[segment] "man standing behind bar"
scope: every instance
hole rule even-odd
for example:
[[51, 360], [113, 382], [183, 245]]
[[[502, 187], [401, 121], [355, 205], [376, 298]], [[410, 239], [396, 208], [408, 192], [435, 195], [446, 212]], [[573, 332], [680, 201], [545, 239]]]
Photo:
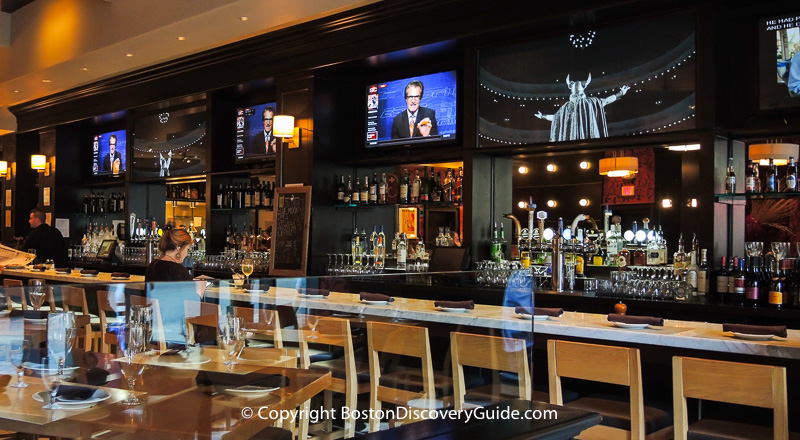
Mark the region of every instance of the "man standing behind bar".
[[421, 107], [420, 103], [423, 96], [424, 86], [422, 82], [418, 80], [413, 80], [405, 87], [404, 97], [407, 105], [407, 109], [396, 116], [393, 121], [391, 139], [397, 139], [415, 137], [426, 137], [432, 135], [438, 135], [438, 127], [436, 119], [435, 110], [429, 108]]
[[263, 109], [262, 115], [263, 131], [258, 132], [253, 138], [251, 145], [251, 149], [250, 154], [258, 155], [265, 154], [272, 154], [276, 153], [277, 138], [273, 135], [273, 121], [275, 110], [272, 106], [268, 106]]
[[45, 213], [41, 209], [35, 208], [30, 212], [29, 223], [32, 229], [23, 246], [22, 250], [35, 249], [37, 258], [43, 262], [48, 259], [52, 259], [56, 267], [64, 267], [68, 264], [67, 251], [63, 236], [59, 230], [45, 223], [46, 217]]

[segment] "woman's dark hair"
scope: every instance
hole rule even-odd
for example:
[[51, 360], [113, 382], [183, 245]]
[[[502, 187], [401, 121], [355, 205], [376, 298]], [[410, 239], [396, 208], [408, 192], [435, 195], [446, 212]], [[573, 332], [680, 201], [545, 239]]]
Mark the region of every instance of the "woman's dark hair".
[[190, 234], [183, 228], [175, 228], [174, 223], [170, 222], [164, 227], [163, 234], [158, 244], [158, 248], [162, 255], [168, 252], [193, 243], [193, 240]]

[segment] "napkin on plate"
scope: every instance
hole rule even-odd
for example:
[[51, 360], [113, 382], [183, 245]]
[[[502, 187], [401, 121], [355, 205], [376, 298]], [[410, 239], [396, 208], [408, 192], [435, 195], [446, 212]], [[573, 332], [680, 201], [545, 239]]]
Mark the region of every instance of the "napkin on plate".
[[96, 368], [90, 368], [85, 372], [86, 383], [90, 385], [95, 385], [99, 386], [104, 385], [109, 382], [110, 378], [109, 379], [110, 373], [106, 370], [100, 368], [94, 367]]
[[37, 264], [32, 267], [32, 270], [39, 271], [45, 271], [46, 269], [46, 265], [42, 264]]
[[656, 326], [664, 326], [664, 319], [662, 318], [646, 316], [637, 316], [618, 314], [608, 314], [608, 321], [615, 322], [630, 324], [646, 324]]
[[80, 386], [66, 385], [62, 385], [58, 387], [57, 398], [62, 401], [83, 401], [91, 398], [94, 394], [96, 390], [92, 388]]
[[326, 297], [330, 294], [330, 290], [311, 288], [299, 288], [297, 289], [300, 294], [307, 295], [320, 295]]
[[392, 302], [396, 299], [387, 295], [376, 293], [364, 292], [360, 292], [360, 300], [365, 301], [383, 301]]
[[126, 272], [112, 272], [111, 277], [114, 278], [130, 278], [130, 274]]
[[62, 273], [67, 273], [71, 272], [71, 269], [67, 267], [63, 268], [55, 268], [55, 272]]
[[209, 386], [220, 387], [224, 389], [243, 386], [255, 386], [267, 388], [282, 387], [287, 387], [290, 383], [290, 379], [280, 374], [267, 374], [261, 373], [235, 374], [207, 371], [199, 371], [196, 377], [196, 384], [199, 386]]
[[784, 338], [788, 337], [786, 326], [769, 326], [753, 325], [735, 324], [723, 323], [723, 332], [734, 332], [755, 335], [773, 335]]
[[96, 275], [100, 272], [98, 270], [94, 269], [85, 269], [80, 271], [80, 273], [83, 275]]
[[475, 306], [473, 299], [468, 301], [435, 301], [434, 304], [435, 307], [440, 307], [458, 309], [467, 309], [472, 310]]
[[536, 315], [545, 315], [555, 317], [559, 317], [564, 314], [563, 308], [548, 308], [534, 307], [533, 314]]

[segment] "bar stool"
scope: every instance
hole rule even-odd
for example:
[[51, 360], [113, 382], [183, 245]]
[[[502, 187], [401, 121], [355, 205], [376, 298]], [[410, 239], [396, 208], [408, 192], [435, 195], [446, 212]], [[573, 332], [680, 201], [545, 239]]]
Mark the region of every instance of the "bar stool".
[[[420, 399], [430, 407], [433, 403], [435, 398], [435, 382], [428, 331], [427, 327], [419, 327], [370, 321], [367, 325], [368, 349], [370, 376], [370, 408], [372, 416], [377, 415], [381, 409], [383, 401], [400, 406], [408, 406], [409, 401]], [[408, 371], [383, 373], [380, 364], [379, 353], [386, 353], [418, 358], [422, 361], [421, 378], [416, 385], [420, 386], [422, 391], [414, 391], [394, 387], [382, 384], [381, 378], [385, 377], [397, 383], [408, 384]], [[380, 418], [371, 417], [369, 423], [369, 431], [374, 432], [380, 428]]]
[[[344, 404], [352, 413], [356, 408], [358, 395], [369, 392], [369, 382], [364, 374], [369, 373], [369, 365], [356, 362], [352, 335], [349, 320], [340, 318], [317, 316], [311, 318], [317, 320], [314, 325], [309, 324], [308, 315], [297, 315], [299, 335], [298, 339], [301, 359], [301, 368], [306, 368], [330, 371], [332, 375], [332, 384], [325, 389], [324, 398], [324, 406], [327, 410], [332, 408], [333, 393], [339, 393], [344, 394]], [[345, 354], [340, 358], [312, 363], [310, 361], [309, 342], [342, 347]], [[352, 438], [355, 434], [355, 420], [347, 417], [344, 421], [344, 438]], [[301, 429], [298, 438], [305, 438], [308, 431], [308, 419], [301, 419]], [[326, 432], [332, 432], [332, 420], [326, 420]]]
[[597, 412], [603, 416], [602, 425], [593, 427], [581, 433], [580, 439], [612, 439], [621, 438], [634, 440], [655, 439], [671, 439], [673, 433], [672, 418], [668, 412], [644, 405], [639, 350], [634, 348], [627, 348], [553, 340], [548, 340], [549, 387], [551, 404], [563, 405], [561, 378], [566, 377], [625, 386], [629, 388], [629, 401], [623, 402], [609, 399], [586, 397], [570, 402], [565, 406]]
[[[525, 341], [520, 339], [498, 337], [455, 332], [451, 332], [451, 355], [453, 370], [454, 398], [455, 410], [460, 411], [464, 409], [465, 401], [476, 399], [487, 403], [498, 402], [515, 398], [526, 400], [531, 400], [531, 380], [528, 363]], [[464, 366], [468, 366], [515, 373], [519, 378], [517, 390], [513, 395], [502, 390], [502, 385], [497, 386], [489, 385], [470, 390], [465, 389]]]
[[92, 327], [93, 322], [99, 325], [99, 317], [90, 314], [85, 292], [83, 288], [72, 286], [60, 286], [60, 291], [63, 310], [71, 310], [74, 308], [78, 309], [81, 314], [89, 316], [90, 320], [88, 324], [84, 327], [84, 348], [87, 350], [100, 351], [100, 341], [102, 333], [95, 332]]
[[[794, 434], [790, 435], [788, 428], [787, 381], [785, 367], [781, 367], [682, 357], [675, 356], [673, 360], [673, 401], [675, 418], [674, 431], [676, 440], [684, 440], [688, 438], [729, 439], [769, 439], [782, 440], [799, 438]], [[735, 422], [705, 419], [689, 424], [687, 406], [687, 398], [691, 398], [773, 409], [773, 429]]]
[[244, 318], [245, 325], [248, 330], [248, 346], [264, 346], [263, 341], [272, 341], [272, 346], [276, 348], [283, 348], [283, 341], [281, 333], [281, 326], [278, 312], [273, 310], [234, 306], [233, 311], [234, 316], [240, 317]]
[[2, 281], [5, 288], [7, 310], [18, 310], [27, 311], [27, 301], [22, 280], [10, 279], [7, 278]]

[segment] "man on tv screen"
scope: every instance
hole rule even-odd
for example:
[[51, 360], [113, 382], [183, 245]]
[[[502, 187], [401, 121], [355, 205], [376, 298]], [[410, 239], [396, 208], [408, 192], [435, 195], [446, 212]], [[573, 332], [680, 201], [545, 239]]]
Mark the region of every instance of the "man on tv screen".
[[792, 58], [791, 61], [789, 76], [787, 83], [789, 93], [791, 97], [800, 97], [800, 43], [796, 47], [796, 52]]
[[422, 82], [418, 80], [413, 80], [406, 86], [404, 94], [407, 109], [396, 115], [393, 121], [391, 135], [391, 139], [426, 137], [433, 135], [438, 135], [438, 127], [436, 119], [435, 110], [419, 106], [423, 96], [424, 86]]
[[262, 116], [263, 130], [254, 135], [250, 147], [250, 154], [254, 155], [271, 154], [276, 153], [277, 138], [273, 134], [273, 119], [275, 112], [275, 108], [271, 106], [268, 106], [263, 109]]
[[114, 172], [112, 173], [116, 174], [120, 172], [121, 164], [121, 156], [119, 152], [116, 152], [116, 147], [117, 139], [116, 135], [112, 134], [109, 138], [109, 153], [105, 157], [103, 163], [103, 171]]

